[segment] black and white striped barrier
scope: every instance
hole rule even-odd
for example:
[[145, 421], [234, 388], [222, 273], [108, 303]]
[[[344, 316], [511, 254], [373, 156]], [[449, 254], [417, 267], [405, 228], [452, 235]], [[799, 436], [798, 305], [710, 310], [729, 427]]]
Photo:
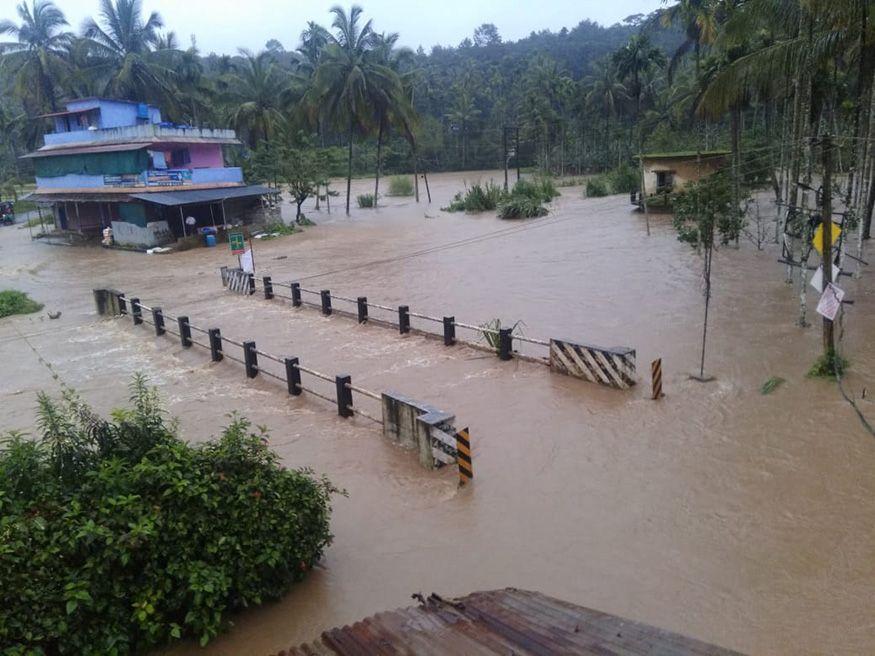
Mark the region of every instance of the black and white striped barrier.
[[554, 371], [618, 389], [628, 389], [635, 384], [636, 363], [635, 361], [636, 353], [634, 349], [623, 347], [604, 348], [591, 345], [575, 343], [567, 340], [550, 339], [550, 367]]
[[255, 283], [253, 274], [245, 272], [239, 268], [234, 268], [222, 267], [221, 272], [223, 284], [231, 291], [244, 295], [253, 294], [255, 291]]

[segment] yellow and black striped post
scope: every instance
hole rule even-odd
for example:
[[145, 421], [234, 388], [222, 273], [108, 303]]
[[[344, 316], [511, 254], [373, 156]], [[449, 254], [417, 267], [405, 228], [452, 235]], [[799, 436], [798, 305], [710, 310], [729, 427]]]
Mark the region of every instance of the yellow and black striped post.
[[473, 479], [473, 470], [470, 444], [469, 431], [467, 427], [460, 430], [455, 434], [457, 447], [457, 460], [459, 472], [459, 483], [461, 487]]
[[660, 357], [652, 362], [651, 366], [652, 380], [652, 399], [657, 400], [663, 396], [662, 387], [662, 362]]

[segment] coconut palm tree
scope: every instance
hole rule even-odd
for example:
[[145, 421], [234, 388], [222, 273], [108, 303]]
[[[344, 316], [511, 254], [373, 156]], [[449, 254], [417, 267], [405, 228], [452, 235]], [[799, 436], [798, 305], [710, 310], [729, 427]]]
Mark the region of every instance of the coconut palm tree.
[[155, 47], [161, 40], [158, 30], [164, 25], [160, 15], [153, 11], [144, 21], [141, 0], [100, 0], [100, 23], [89, 17], [83, 25], [84, 36], [89, 39], [93, 53], [97, 60], [97, 71], [105, 81], [103, 92], [114, 97], [135, 100], [159, 100], [167, 104], [176, 105], [173, 90], [174, 71], [161, 63], [161, 57], [155, 57]]
[[618, 74], [621, 78], [630, 79], [630, 90], [635, 102], [635, 122], [638, 122], [640, 116], [642, 89], [642, 77], [653, 68], [659, 68], [664, 66], [666, 62], [665, 56], [660, 48], [653, 46], [647, 34], [639, 34], [631, 37], [625, 46], [614, 53], [614, 61], [616, 65]]
[[[398, 33], [383, 34], [374, 34], [374, 46], [373, 51], [377, 62], [393, 71], [398, 77], [399, 84], [386, 89], [379, 87], [372, 89], [371, 99], [374, 111], [374, 120], [377, 126], [377, 143], [374, 206], [378, 204], [380, 176], [381, 172], [383, 139], [386, 132], [394, 125], [407, 135], [412, 135], [413, 109], [403, 75], [412, 67], [413, 52], [407, 48], [397, 48]], [[393, 95], [387, 95], [385, 91], [391, 91]]]
[[18, 5], [16, 10], [21, 20], [20, 26], [8, 20], [0, 21], [0, 34], [9, 34], [16, 41], [0, 43], [0, 52], [3, 56], [2, 65], [14, 77], [16, 90], [21, 97], [30, 97], [34, 109], [38, 111], [48, 106], [52, 111], [57, 110], [56, 87], [66, 68], [64, 52], [73, 40], [73, 34], [63, 29], [68, 23], [62, 12], [50, 0], [33, 0], [30, 5], [25, 1]]
[[322, 26], [312, 21], [308, 21], [306, 29], [302, 31], [300, 37], [301, 41], [301, 45], [295, 52], [299, 71], [309, 79], [313, 76], [318, 65], [323, 51], [331, 39], [331, 34]]
[[678, 65], [689, 52], [693, 50], [697, 77], [700, 73], [701, 57], [703, 48], [713, 44], [717, 38], [719, 25], [718, 16], [721, 0], [680, 0], [678, 3], [659, 12], [659, 20], [664, 27], [679, 26], [684, 30], [684, 39], [671, 56], [667, 69], [669, 80], [673, 79], [674, 73]]
[[270, 141], [277, 124], [283, 120], [284, 112], [288, 104], [290, 90], [289, 79], [276, 64], [273, 55], [268, 51], [263, 51], [256, 55], [246, 49], [240, 49], [243, 61], [228, 78], [228, 89], [234, 101], [234, 108], [230, 120], [237, 130], [246, 136], [248, 144], [253, 148], [260, 141]]
[[602, 142], [604, 147], [604, 155], [606, 162], [609, 156], [611, 137], [611, 121], [616, 116], [620, 104], [628, 100], [628, 90], [617, 77], [616, 67], [612, 61], [606, 58], [594, 63], [592, 67], [592, 74], [584, 78], [585, 101], [588, 106], [594, 109], [603, 116], [605, 122]]
[[313, 113], [330, 121], [335, 127], [346, 131], [348, 140], [348, 163], [346, 212], [350, 209], [353, 145], [356, 132], [367, 133], [373, 128], [373, 102], [375, 98], [395, 98], [401, 95], [399, 77], [389, 67], [381, 63], [374, 51], [375, 37], [370, 20], [360, 25], [362, 9], [354, 5], [347, 14], [339, 5], [332, 8], [334, 33], [323, 51], [308, 96], [308, 105]]
[[450, 125], [450, 129], [458, 135], [461, 154], [461, 165], [464, 170], [467, 166], [467, 161], [470, 131], [473, 125], [482, 112], [476, 106], [473, 94], [466, 85], [456, 85], [453, 95], [454, 97], [452, 108], [446, 115]]

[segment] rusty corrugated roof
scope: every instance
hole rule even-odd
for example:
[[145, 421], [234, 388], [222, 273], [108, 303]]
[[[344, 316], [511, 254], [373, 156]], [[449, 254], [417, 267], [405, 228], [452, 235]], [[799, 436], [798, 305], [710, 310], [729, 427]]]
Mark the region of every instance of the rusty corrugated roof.
[[741, 656], [735, 652], [668, 631], [555, 599], [536, 592], [508, 588], [504, 590], [478, 592], [455, 600], [445, 600], [434, 594], [427, 599], [419, 597], [421, 605], [378, 614], [351, 625], [326, 631], [315, 642], [280, 652], [274, 656], [361, 656], [374, 654], [450, 656], [462, 655], [503, 656], [548, 655], [657, 656]]

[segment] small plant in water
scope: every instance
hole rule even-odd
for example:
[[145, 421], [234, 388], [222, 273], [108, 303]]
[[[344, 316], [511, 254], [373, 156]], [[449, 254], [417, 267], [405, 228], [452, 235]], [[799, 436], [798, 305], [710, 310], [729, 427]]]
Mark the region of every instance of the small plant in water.
[[360, 208], [373, 208], [375, 199], [373, 194], [368, 193], [357, 196], [357, 203]]
[[601, 176], [590, 178], [587, 182], [585, 192], [586, 197], [603, 197], [609, 195], [610, 191], [607, 181]]
[[18, 314], [28, 314], [37, 312], [43, 308], [43, 305], [33, 300], [25, 293], [15, 290], [4, 290], [0, 292], [0, 318]]
[[389, 191], [388, 195], [393, 196], [412, 196], [414, 193], [414, 188], [412, 180], [409, 176], [400, 175], [398, 176], [393, 176], [389, 182]]
[[843, 375], [849, 365], [849, 361], [833, 352], [832, 353], [824, 354], [819, 357], [808, 371], [807, 376], [811, 378], [817, 378], [834, 379]]
[[[502, 323], [500, 318], [495, 318], [480, 325], [481, 331], [481, 338], [492, 348], [498, 351], [499, 347], [499, 332], [502, 328]], [[524, 325], [520, 319], [510, 328], [513, 335], [517, 330], [517, 328]]]
[[761, 394], [766, 395], [770, 394], [774, 390], [783, 383], [786, 382], [784, 378], [776, 376], [772, 376], [761, 386], [760, 390]]

